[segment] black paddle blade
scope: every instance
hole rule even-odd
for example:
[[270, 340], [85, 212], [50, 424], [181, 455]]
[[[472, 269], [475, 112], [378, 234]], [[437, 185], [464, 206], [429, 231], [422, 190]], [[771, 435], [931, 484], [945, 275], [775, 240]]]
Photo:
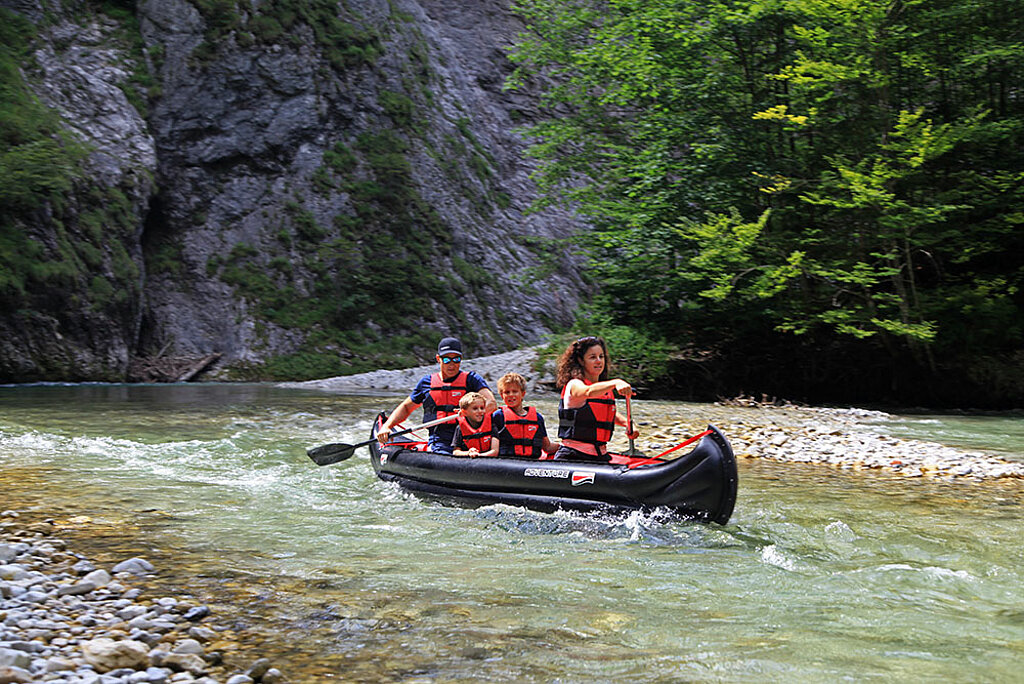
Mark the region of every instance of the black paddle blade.
[[307, 454], [317, 465], [322, 466], [329, 465], [343, 461], [351, 457], [354, 453], [357, 446], [343, 443], [332, 443], [313, 448], [307, 450]]

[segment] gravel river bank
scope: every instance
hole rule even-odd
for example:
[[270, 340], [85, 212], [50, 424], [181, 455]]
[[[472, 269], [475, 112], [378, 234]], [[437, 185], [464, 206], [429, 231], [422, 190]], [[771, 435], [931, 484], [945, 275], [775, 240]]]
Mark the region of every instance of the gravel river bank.
[[236, 670], [225, 661], [245, 661], [240, 636], [217, 622], [208, 606], [190, 603], [179, 597], [146, 595], [147, 578], [157, 570], [147, 559], [130, 557], [106, 569], [70, 549], [54, 521], [27, 520], [15, 510], [0, 512], [0, 684], [47, 682], [54, 684], [254, 684], [279, 684], [284, 676], [265, 659], [256, 659], [247, 669]]

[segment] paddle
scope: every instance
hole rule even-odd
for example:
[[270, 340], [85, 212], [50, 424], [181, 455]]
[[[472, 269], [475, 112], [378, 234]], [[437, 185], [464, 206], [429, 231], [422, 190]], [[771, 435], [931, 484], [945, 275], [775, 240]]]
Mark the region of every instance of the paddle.
[[[371, 439], [357, 444], [333, 443], [313, 448], [307, 450], [307, 455], [319, 466], [329, 465], [343, 461], [351, 457], [358, 448], [369, 445], [377, 441], [375, 437]], [[406, 434], [422, 428], [427, 428], [457, 419], [457, 413], [448, 416], [395, 432], [390, 432], [392, 437]]]
[[[626, 400], [627, 424], [627, 432], [631, 434], [634, 432], [634, 427], [631, 415], [631, 397], [627, 394], [625, 398]], [[636, 449], [634, 440], [631, 436], [629, 439], [629, 448], [625, 455], [632, 457], [643, 457], [646, 455]]]
[[712, 434], [712, 429], [708, 429], [691, 437], [679, 444], [666, 450], [654, 457], [657, 459], [663, 459], [663, 457], [684, 447], [708, 435]]

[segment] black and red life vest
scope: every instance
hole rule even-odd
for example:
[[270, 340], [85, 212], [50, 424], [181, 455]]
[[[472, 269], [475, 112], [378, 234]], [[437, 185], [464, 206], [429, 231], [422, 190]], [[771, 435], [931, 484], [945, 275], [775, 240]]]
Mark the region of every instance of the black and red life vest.
[[512, 456], [524, 458], [539, 458], [541, 448], [539, 443], [536, 439], [540, 423], [536, 409], [528, 406], [525, 416], [520, 416], [507, 406], [502, 408], [505, 429], [510, 437], [513, 450]]
[[[603, 447], [611, 438], [615, 423], [616, 409], [613, 391], [609, 391], [601, 396], [587, 399], [584, 405], [573, 409], [565, 408], [564, 392], [559, 402], [558, 411], [559, 422], [558, 435], [559, 439], [570, 439]], [[586, 385], [594, 384], [584, 380]]]
[[424, 402], [424, 411], [423, 418], [425, 422], [455, 414], [458, 408], [459, 401], [467, 392], [467, 387], [468, 372], [460, 371], [451, 381], [444, 381], [440, 372], [433, 374], [430, 379], [429, 402]]
[[461, 435], [461, 439], [465, 444], [467, 449], [475, 448], [480, 452], [487, 452], [490, 448], [490, 442], [492, 435], [492, 413], [486, 413], [479, 427], [472, 427], [464, 415], [460, 415], [457, 420]]

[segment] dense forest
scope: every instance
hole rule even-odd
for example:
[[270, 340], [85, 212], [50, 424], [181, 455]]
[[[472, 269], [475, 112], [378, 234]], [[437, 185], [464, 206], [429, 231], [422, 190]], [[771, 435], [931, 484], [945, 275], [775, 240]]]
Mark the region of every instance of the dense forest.
[[529, 129], [546, 202], [567, 203], [592, 221], [596, 229], [575, 244], [586, 255], [598, 293], [582, 325], [607, 331], [621, 359], [643, 380], [689, 395], [745, 392], [812, 401], [892, 402], [1000, 408], [1024, 405], [1024, 258], [1024, 13], [1019, 2], [996, 0], [520, 0], [514, 9], [528, 24], [512, 54], [518, 68], [508, 87], [543, 84], [547, 119]]

